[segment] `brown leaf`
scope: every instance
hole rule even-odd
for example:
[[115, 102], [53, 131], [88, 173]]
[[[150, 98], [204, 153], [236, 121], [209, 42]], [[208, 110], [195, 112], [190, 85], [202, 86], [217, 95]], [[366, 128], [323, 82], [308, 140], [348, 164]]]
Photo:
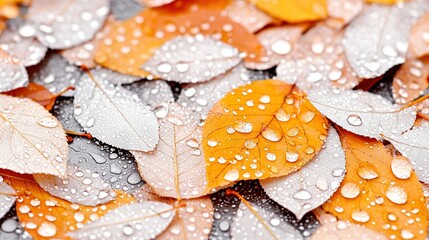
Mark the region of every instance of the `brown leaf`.
[[7, 92], [2, 93], [9, 96], [13, 96], [21, 98], [28, 98], [36, 102], [45, 107], [48, 111], [52, 110], [52, 108], [55, 104], [56, 96], [43, 86], [35, 83], [29, 83], [29, 85], [25, 87], [18, 88]]

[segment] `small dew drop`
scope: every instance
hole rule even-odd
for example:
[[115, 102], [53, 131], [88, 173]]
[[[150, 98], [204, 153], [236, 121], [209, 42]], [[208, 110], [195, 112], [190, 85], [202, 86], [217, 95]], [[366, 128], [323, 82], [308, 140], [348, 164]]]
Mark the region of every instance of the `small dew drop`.
[[361, 126], [363, 122], [362, 121], [361, 117], [355, 114], [352, 114], [348, 116], [347, 121], [350, 125], [355, 126]]
[[233, 168], [229, 170], [228, 171], [224, 176], [224, 179], [231, 182], [236, 181], [239, 177], [239, 171], [237, 169]]

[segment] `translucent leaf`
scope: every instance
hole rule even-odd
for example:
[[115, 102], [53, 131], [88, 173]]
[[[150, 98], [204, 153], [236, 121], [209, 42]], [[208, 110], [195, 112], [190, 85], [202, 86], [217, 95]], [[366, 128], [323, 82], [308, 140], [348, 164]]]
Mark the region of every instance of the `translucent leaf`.
[[0, 184], [0, 216], [2, 219], [5, 215], [10, 209], [14, 204], [17, 197], [13, 195], [17, 194], [16, 193], [13, 188], [3, 181], [3, 178]]
[[0, 92], [4, 92], [25, 86], [28, 84], [28, 75], [26, 70], [22, 63], [16, 60], [10, 56], [4, 51], [0, 49]]
[[241, 64], [236, 67], [230, 70], [224, 74], [210, 81], [202, 83], [192, 84], [187, 85], [183, 87], [177, 101], [181, 105], [185, 106], [202, 115], [202, 119], [206, 119], [205, 118], [211, 108], [232, 89], [238, 87], [242, 86], [250, 82], [250, 74], [248, 70]]
[[158, 147], [150, 153], [131, 151], [139, 165], [139, 171], [143, 178], [152, 188], [158, 194], [165, 197], [171, 197], [179, 199], [195, 198], [206, 194], [207, 183], [204, 156], [202, 152], [201, 141], [201, 128], [198, 124], [198, 119], [187, 109], [176, 104], [170, 104], [168, 115], [159, 120], [160, 130], [160, 141]]
[[291, 211], [300, 219], [308, 212], [319, 206], [329, 199], [339, 187], [341, 182], [344, 177], [345, 167], [345, 157], [340, 140], [335, 128], [330, 127], [327, 138], [324, 146], [315, 159], [311, 161], [298, 171], [287, 176], [262, 180], [261, 184], [264, 190], [268, 195], [272, 199], [284, 207]]
[[86, 225], [80, 229], [69, 233], [69, 236], [79, 239], [120, 239], [126, 237], [136, 239], [152, 239], [164, 231], [172, 221], [175, 215], [175, 209], [168, 204], [151, 201], [134, 203], [119, 207], [111, 211], [99, 219]]
[[253, 5], [249, 3], [245, 0], [235, 0], [230, 2], [230, 3], [225, 9], [226, 14], [234, 21], [240, 24], [244, 27], [250, 32], [254, 33], [261, 29], [265, 26], [275, 21], [272, 17], [262, 11], [258, 9]]
[[325, 224], [318, 228], [318, 230], [311, 236], [310, 240], [322, 240], [337, 239], [360, 240], [387, 240], [388, 238], [382, 234], [362, 226], [345, 221], [334, 222]]
[[327, 121], [299, 91], [293, 86], [280, 81], [272, 80], [265, 80], [254, 82], [231, 91], [212, 108], [205, 122], [203, 129], [203, 138], [202, 142], [206, 163], [209, 188], [226, 186], [238, 180], [263, 179], [271, 177], [283, 176], [297, 170], [313, 158], [320, 149], [327, 134], [328, 125]]
[[410, 55], [414, 58], [422, 57], [423, 56], [429, 55], [429, 13], [426, 13], [425, 15], [418, 20], [416, 24], [412, 27], [410, 39], [410, 47], [408, 55], [410, 56]]
[[89, 206], [93, 206], [111, 201], [115, 199], [116, 193], [111, 189], [110, 185], [106, 183], [101, 179], [100, 174], [91, 171], [87, 169], [80, 169], [79, 166], [69, 163], [67, 170], [67, 178], [61, 179], [52, 175], [40, 174], [34, 174], [33, 176], [37, 183], [46, 191], [53, 195], [68, 201], [82, 205]]
[[413, 125], [416, 117], [413, 113], [413, 107], [402, 110], [397, 106], [393, 105], [387, 100], [378, 95], [367, 92], [350, 90], [344, 91], [322, 89], [310, 93], [308, 97], [315, 107], [335, 123], [348, 130], [356, 134], [373, 138], [381, 139], [381, 134], [389, 136], [392, 135], [397, 135], [410, 129]]
[[406, 132], [399, 136], [384, 136], [384, 138], [390, 142], [396, 149], [409, 159], [420, 181], [427, 183], [429, 183], [429, 142], [428, 138], [429, 134], [429, 125], [422, 125]]
[[77, 87], [74, 102], [74, 111], [75, 117], [84, 128], [88, 132], [98, 139], [113, 146], [129, 150], [149, 151], [154, 149], [159, 140], [158, 123], [155, 114], [150, 111], [149, 107], [143, 104], [140, 99], [133, 97], [132, 93], [119, 86], [115, 86], [108, 82], [108, 79], [102, 77], [105, 75], [102, 69], [97, 69], [92, 72], [91, 76], [87, 75], [83, 76]]
[[128, 90], [135, 93], [144, 103], [152, 107], [152, 109], [155, 109], [155, 113], [158, 117], [160, 113], [166, 106], [164, 105], [171, 102], [174, 102], [174, 98], [173, 93], [170, 87], [167, 82], [160, 80], [154, 81], [141, 81], [128, 85], [124, 85], [123, 87]]
[[[80, 79], [82, 75], [82, 71], [76, 66], [67, 62], [62, 56], [56, 53], [51, 53], [46, 56], [42, 62], [38, 67], [37, 71], [33, 71], [30, 77], [31, 81], [46, 87], [50, 91], [53, 93], [57, 93], [67, 87], [71, 86], [75, 86]], [[69, 97], [74, 95], [74, 91], [68, 91], [62, 95]]]
[[17, 59], [25, 66], [30, 66], [38, 64], [44, 57], [46, 53], [47, 48], [38, 41], [34, 36], [35, 32], [30, 29], [33, 28], [26, 25], [22, 25], [20, 28], [15, 30], [11, 29], [7, 29], [2, 32], [0, 36], [0, 48], [7, 52], [12, 57]]
[[323, 209], [342, 220], [347, 220], [353, 223], [359, 224], [382, 233], [390, 239], [394, 238], [399, 239], [409, 238], [424, 239], [427, 233], [427, 221], [428, 215], [421, 185], [411, 167], [404, 168], [404, 160], [394, 158], [385, 146], [378, 140], [362, 137], [338, 128], [338, 132], [341, 138], [341, 142], [346, 154], [346, 170], [345, 177], [339, 189], [328, 202], [323, 205]]
[[424, 12], [428, 9], [429, 3], [425, 0], [417, 0], [391, 6], [374, 4], [369, 6], [365, 11], [346, 28], [344, 39], [344, 46], [346, 55], [352, 67], [358, 76], [364, 78], [373, 78], [383, 74], [392, 67], [405, 61], [405, 57], [408, 47], [408, 43], [411, 27]]
[[188, 36], [179, 36], [167, 42], [156, 51], [153, 56], [143, 67], [143, 69], [155, 75], [167, 80], [176, 81], [182, 83], [195, 83], [209, 80], [224, 73], [241, 62], [238, 50], [226, 44], [198, 34], [196, 37]]
[[55, 175], [60, 177], [64, 177], [66, 173], [66, 162], [68, 158], [68, 147], [64, 131], [61, 124], [45, 109], [40, 105], [28, 99], [22, 99], [4, 95], [0, 95], [0, 131], [2, 134], [0, 140], [0, 147], [2, 154], [0, 154], [0, 168], [8, 169], [16, 172], [25, 173], [42, 173]]
[[27, 14], [27, 21], [32, 25], [38, 40], [43, 44], [52, 49], [63, 49], [72, 47], [92, 39], [97, 32], [101, 29], [109, 11], [109, 0], [92, 0], [90, 4], [85, 0], [58, 1], [44, 0], [33, 0]]

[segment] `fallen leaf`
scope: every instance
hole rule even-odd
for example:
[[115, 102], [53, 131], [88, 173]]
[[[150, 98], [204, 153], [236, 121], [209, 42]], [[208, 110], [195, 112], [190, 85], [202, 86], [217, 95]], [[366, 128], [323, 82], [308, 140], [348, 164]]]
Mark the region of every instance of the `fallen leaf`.
[[0, 156], [0, 168], [8, 169], [20, 173], [42, 173], [55, 175], [60, 177], [64, 177], [66, 173], [66, 162], [68, 158], [68, 147], [64, 131], [61, 125], [56, 118], [40, 105], [28, 99], [22, 99], [5, 95], [0, 95], [0, 128], [2, 133], [1, 137], [0, 146], [2, 153]]
[[153, 239], [167, 228], [175, 216], [175, 208], [165, 203], [150, 201], [147, 202], [135, 203], [124, 205], [114, 209], [99, 219], [85, 225], [79, 229], [71, 232], [67, 235], [77, 239], [120, 239], [125, 238], [142, 239]]
[[56, 96], [54, 95], [48, 90], [44, 87], [35, 83], [29, 83], [28, 86], [19, 88], [6, 92], [2, 93], [9, 96], [13, 96], [21, 98], [28, 98], [38, 103], [43, 106], [49, 111], [53, 108], [54, 104], [55, 104]]
[[262, 11], [258, 9], [253, 5], [249, 3], [245, 0], [235, 0], [230, 2], [230, 3], [225, 9], [226, 15], [232, 19], [232, 20], [246, 28], [250, 32], [254, 33], [261, 29], [265, 26], [277, 21], [267, 14]]
[[111, 7], [111, 11], [114, 16], [117, 20], [125, 20], [130, 18], [134, 16], [144, 9], [144, 7], [140, 4], [140, 0], [111, 0], [110, 3]]
[[105, 79], [110, 83], [117, 85], [128, 84], [130, 84], [141, 79], [141, 78], [135, 76], [124, 74], [110, 70], [105, 68], [98, 67], [94, 70], [90, 71], [96, 72], [99, 78], [101, 79]]
[[296, 83], [299, 88], [305, 91], [313, 89], [317, 89], [322, 86], [327, 87], [334, 87], [342, 89], [351, 89], [357, 85], [361, 80], [351, 68], [344, 54], [345, 50], [341, 42], [343, 39], [343, 32], [335, 30], [323, 24], [319, 24], [309, 30], [305, 34], [296, 44], [293, 50], [285, 59], [281, 61], [276, 70], [278, 79], [283, 80], [289, 83]]
[[303, 1], [287, 0], [280, 1], [276, 0], [247, 0], [262, 10], [266, 12], [272, 16], [289, 22], [298, 22], [311, 21], [323, 19], [327, 17], [327, 4], [326, 0], [308, 0], [304, 2]]
[[299, 91], [293, 86], [280, 81], [272, 80], [261, 80], [232, 90], [211, 109], [203, 128], [203, 148], [205, 156], [209, 189], [228, 185], [238, 180], [263, 179], [274, 177], [283, 176], [297, 170], [313, 158], [320, 149], [327, 134], [328, 122]]
[[136, 94], [142, 101], [152, 107], [157, 117], [161, 117], [166, 114], [164, 110], [168, 107], [167, 104], [173, 102], [174, 102], [174, 96], [172, 91], [170, 87], [166, 81], [158, 80], [154, 81], [141, 81], [128, 85], [124, 85], [124, 88]]
[[3, 181], [3, 179], [1, 179], [0, 186], [0, 217], [3, 218], [13, 205], [14, 205], [17, 198], [16, 195], [16, 193], [13, 188]]
[[344, 46], [346, 55], [349, 62], [353, 69], [359, 77], [366, 78], [372, 78], [380, 76], [392, 67], [405, 61], [405, 57], [408, 48], [409, 42], [408, 43], [411, 28], [416, 21], [425, 11], [429, 4], [426, 0], [417, 0], [395, 5], [382, 5], [374, 4], [370, 6], [346, 28], [344, 36]]
[[174, 81], [182, 83], [193, 83], [207, 81], [224, 73], [241, 62], [238, 50], [222, 42], [218, 41], [199, 35], [195, 37], [187, 35], [176, 37], [170, 40], [160, 47], [149, 60], [141, 67], [145, 70], [166, 80]]
[[426, 13], [425, 15], [418, 20], [416, 24], [412, 27], [411, 31], [410, 40], [410, 44], [409, 49], [408, 56], [411, 56], [413, 58], [418, 58], [424, 56], [429, 55], [429, 24], [428, 26], [429, 20], [429, 13]]
[[305, 214], [321, 205], [325, 202], [335, 193], [344, 177], [345, 167], [345, 157], [338, 134], [334, 128], [330, 127], [327, 138], [324, 146], [315, 159], [311, 161], [298, 171], [286, 176], [278, 178], [272, 178], [260, 181], [265, 192], [272, 199], [295, 214], [298, 219], [301, 219]]
[[176, 0], [139, 0], [144, 6], [153, 8], [154, 7], [159, 7], [164, 5], [169, 4], [175, 1]]
[[248, 70], [242, 64], [239, 65], [220, 76], [210, 81], [201, 83], [193, 84], [189, 84], [183, 87], [177, 101], [181, 105], [186, 107], [201, 115], [201, 119], [205, 119], [208, 113], [213, 106], [220, 100], [231, 90], [237, 87], [242, 86], [250, 82], [250, 74]]
[[53, 2], [50, 0], [32, 0], [32, 3], [28, 10], [26, 17], [30, 27], [32, 27], [38, 40], [46, 46], [52, 49], [63, 49], [75, 46], [92, 39], [97, 32], [101, 29], [109, 11], [109, 0], [93, 0], [90, 5], [84, 0], [58, 1]]
[[[429, 183], [429, 142], [427, 137], [429, 133], [429, 125], [421, 125], [423, 126], [416, 127], [398, 136], [390, 136], [388, 135], [384, 136], [384, 139], [388, 140], [399, 152], [409, 159], [412, 165], [414, 170], [420, 181], [427, 183]], [[405, 168], [407, 166], [401, 166], [402, 168], [407, 169], [411, 167]]]
[[380, 96], [375, 94], [358, 90], [352, 90], [342, 91], [327, 89], [318, 89], [308, 94], [308, 98], [316, 108], [320, 111], [332, 121], [347, 130], [360, 135], [378, 139], [382, 139], [381, 134], [389, 136], [393, 135], [397, 135], [410, 129], [413, 125], [416, 118], [413, 107], [402, 110], [400, 106], [394, 105], [387, 100]]
[[[417, 239], [425, 239], [427, 232], [427, 213], [421, 185], [411, 168], [402, 168], [396, 161], [382, 143], [374, 139], [362, 137], [338, 128], [341, 141], [346, 153], [346, 176], [340, 188], [328, 202], [323, 205], [324, 209], [342, 220], [348, 220], [382, 233], [388, 238]], [[407, 174], [408, 178], [403, 178], [404, 174]]]
[[148, 153], [136, 151], [131, 151], [139, 165], [139, 171], [142, 177], [151, 187], [155, 192], [161, 196], [182, 199], [194, 198], [202, 196], [206, 194], [207, 181], [204, 158], [202, 151], [201, 144], [202, 129], [198, 124], [198, 119], [187, 109], [176, 104], [170, 104], [168, 115], [159, 120], [160, 130], [160, 142], [156, 149]]
[[119, 86], [114, 86], [104, 77], [102, 69], [97, 69], [88, 74], [83, 76], [76, 88], [74, 103], [74, 113], [77, 120], [88, 132], [98, 139], [113, 146], [129, 150], [133, 150], [148, 151], [153, 150], [158, 142], [159, 135], [157, 119], [153, 112], [150, 111], [149, 107], [142, 103], [140, 99], [133, 97], [132, 93]]
[[382, 234], [365, 227], [345, 221], [341, 221], [329, 223], [325, 224], [318, 228], [318, 230], [311, 236], [310, 240], [387, 240], [388, 238]]
[[61, 179], [53, 175], [39, 174], [34, 174], [33, 176], [36, 182], [46, 191], [52, 195], [70, 202], [86, 206], [93, 206], [109, 202], [115, 199], [116, 194], [110, 186], [101, 179], [100, 174], [91, 171], [87, 169], [81, 169], [80, 166], [68, 162], [67, 175], [67, 179]]
[[28, 85], [29, 80], [28, 79], [28, 75], [26, 70], [22, 63], [16, 60], [9, 55], [4, 51], [0, 49], [0, 92], [8, 91]]
[[71, 203], [51, 195], [42, 189], [35, 181], [31, 175], [24, 174], [22, 175], [3, 170], [0, 173], [4, 178], [6, 182], [12, 186], [20, 197], [20, 201], [17, 201], [16, 205], [17, 213], [19, 220], [26, 230], [35, 240], [44, 239], [69, 239], [66, 235], [67, 232], [75, 230], [90, 222], [95, 220], [104, 215], [108, 212], [122, 205], [131, 203], [135, 201], [133, 197], [120, 191], [117, 191], [117, 196], [115, 200], [107, 204], [99, 205], [95, 207], [89, 207]]

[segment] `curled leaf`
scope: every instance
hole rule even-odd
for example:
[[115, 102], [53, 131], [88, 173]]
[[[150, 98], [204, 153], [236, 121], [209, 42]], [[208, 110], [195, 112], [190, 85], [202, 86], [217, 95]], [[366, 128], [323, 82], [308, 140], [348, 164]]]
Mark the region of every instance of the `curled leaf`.
[[115, 86], [109, 83], [102, 69], [96, 69], [89, 75], [85, 75], [81, 80], [77, 86], [74, 100], [74, 113], [77, 120], [85, 129], [95, 137], [102, 141], [117, 147], [129, 150], [149, 151], [154, 149], [158, 141], [159, 132], [157, 119], [153, 112], [138, 99], [133, 97], [132, 93], [119, 86]]
[[272, 80], [261, 80], [232, 90], [211, 109], [203, 128], [203, 146], [207, 169], [208, 184], [209, 188], [226, 186], [236, 181], [246, 179], [262, 179], [273, 177], [283, 176], [297, 170], [314, 157], [321, 148], [327, 133], [328, 125], [327, 121], [299, 91], [293, 86], [280, 81]]
[[20, 173], [41, 173], [50, 174], [61, 177], [64, 177], [66, 173], [66, 164], [68, 157], [68, 147], [64, 131], [61, 124], [48, 111], [38, 104], [28, 99], [22, 99], [4, 95], [0, 95], [0, 122], [1, 136], [0, 147], [3, 151], [0, 155], [0, 168], [8, 169]]
[[4, 51], [0, 49], [0, 92], [8, 91], [28, 85], [29, 80], [28, 79], [28, 75], [26, 70], [22, 63], [16, 60]]
[[[272, 199], [284, 207], [291, 211], [300, 219], [308, 212], [321, 205], [331, 197], [339, 187], [341, 182], [344, 177], [345, 167], [345, 157], [340, 140], [335, 128], [330, 127], [327, 138], [324, 146], [315, 159], [311, 161], [298, 171], [287, 176], [262, 180], [261, 184], [264, 190], [268, 195]], [[340, 172], [342, 174], [333, 174]]]

